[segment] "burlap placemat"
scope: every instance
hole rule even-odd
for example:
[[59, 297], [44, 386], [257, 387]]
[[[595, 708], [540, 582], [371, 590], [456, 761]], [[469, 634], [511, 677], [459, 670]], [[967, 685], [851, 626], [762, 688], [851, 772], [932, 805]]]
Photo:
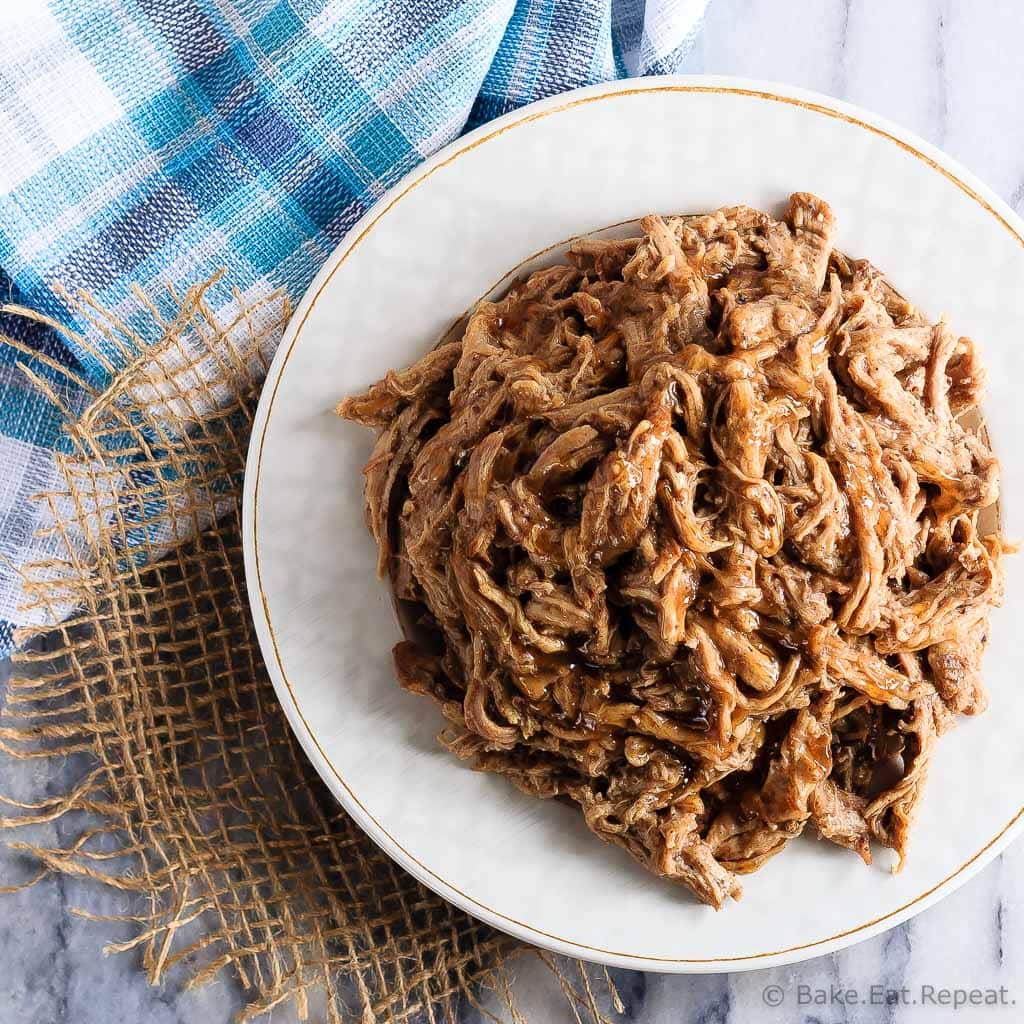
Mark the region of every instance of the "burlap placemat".
[[[246, 1021], [291, 999], [299, 1016], [358, 1022], [455, 1021], [464, 1001], [478, 1006], [481, 985], [497, 990], [504, 1017], [520, 1022], [507, 967], [523, 947], [444, 902], [392, 863], [337, 807], [292, 737], [265, 671], [248, 610], [242, 559], [241, 487], [249, 433], [263, 375], [268, 338], [278, 337], [290, 310], [280, 295], [246, 305], [232, 323], [220, 324], [204, 302], [205, 284], [178, 298], [169, 316], [148, 304], [148, 328], [134, 331], [81, 295], [69, 300], [95, 330], [94, 357], [114, 372], [113, 383], [74, 416], [54, 381], [67, 372], [24, 348], [23, 369], [65, 414], [66, 450], [58, 456], [63, 486], [36, 498], [49, 508], [49, 530], [67, 542], [68, 556], [24, 568], [32, 606], [63, 624], [46, 632], [34, 653], [18, 654], [0, 735], [5, 757], [80, 757], [81, 777], [62, 794], [35, 804], [4, 800], [18, 809], [0, 822], [6, 831], [59, 818], [74, 823], [72, 840], [58, 849], [13, 841], [41, 870], [85, 876], [136, 896], [136, 937], [115, 949], [141, 949], [141, 963], [154, 985], [169, 977], [195, 987], [230, 969], [247, 992]], [[604, 1020], [600, 1007], [621, 1008], [607, 973], [546, 958], [565, 993], [571, 1016]]]

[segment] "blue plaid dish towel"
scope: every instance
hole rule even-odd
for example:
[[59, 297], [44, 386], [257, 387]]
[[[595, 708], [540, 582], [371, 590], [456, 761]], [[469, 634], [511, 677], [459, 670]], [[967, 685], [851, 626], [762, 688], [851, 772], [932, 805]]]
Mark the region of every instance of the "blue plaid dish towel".
[[[709, 0], [56, 0], [48, 4], [0, 4], [0, 301], [25, 305], [72, 329], [66, 334], [12, 317], [0, 317], [0, 332], [48, 357], [33, 368], [52, 379], [73, 411], [86, 402], [51, 364], [56, 361], [102, 392], [112, 372], [75, 343], [74, 332], [89, 334], [54, 289], [58, 283], [87, 290], [107, 309], [130, 315], [133, 285], [154, 296], [170, 283], [180, 291], [227, 267], [222, 302], [230, 303], [229, 285], [251, 300], [281, 288], [296, 302], [343, 235], [382, 193], [419, 162], [466, 130], [531, 101], [579, 86], [621, 77], [678, 72]], [[12, 628], [48, 624], [23, 608], [22, 568], [58, 554], [59, 540], [39, 533], [40, 504], [30, 497], [54, 489], [57, 472], [52, 452], [60, 440], [59, 415], [16, 368], [17, 352], [0, 345], [0, 658], [12, 650]]]

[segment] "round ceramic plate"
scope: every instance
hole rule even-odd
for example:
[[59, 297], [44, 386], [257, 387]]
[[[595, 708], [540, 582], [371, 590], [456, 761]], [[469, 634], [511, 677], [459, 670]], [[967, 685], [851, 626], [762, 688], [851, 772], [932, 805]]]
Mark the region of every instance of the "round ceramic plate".
[[1019, 826], [1024, 792], [1019, 723], [1024, 722], [1024, 651], [1012, 627], [1024, 604], [1019, 557], [1010, 561], [1006, 603], [994, 618], [984, 672], [992, 703], [987, 714], [961, 723], [939, 743], [904, 871], [894, 876], [883, 856], [869, 868], [850, 852], [805, 836], [744, 881], [744, 898], [716, 913], [591, 835], [574, 809], [524, 796], [500, 778], [471, 772], [434, 742], [443, 722], [434, 705], [399, 690], [389, 651], [400, 635], [386, 585], [375, 576], [375, 552], [363, 521], [362, 468], [373, 442], [370, 432], [334, 417], [334, 403], [427, 351], [456, 319], [518, 267], [525, 271], [558, 255], [563, 241], [652, 212], [698, 212], [740, 202], [779, 212], [792, 190], [809, 190], [827, 199], [838, 217], [838, 246], [850, 255], [869, 257], [916, 305], [978, 339], [991, 376], [985, 413], [1004, 472], [1003, 522], [1009, 537], [1024, 537], [1024, 405], [1019, 394], [1024, 372], [1024, 226], [999, 198], [936, 149], [877, 118], [825, 97], [776, 86], [727, 79], [663, 78], [593, 88], [528, 106], [461, 139], [416, 169], [365, 216], [331, 257], [299, 306], [271, 368], [254, 428], [245, 492], [246, 564], [257, 631], [281, 702], [311, 761], [351, 816], [401, 865], [442, 896], [501, 929], [558, 952], [626, 967], [685, 973], [763, 967], [818, 955], [891, 927], [962, 884], [1006, 845]]

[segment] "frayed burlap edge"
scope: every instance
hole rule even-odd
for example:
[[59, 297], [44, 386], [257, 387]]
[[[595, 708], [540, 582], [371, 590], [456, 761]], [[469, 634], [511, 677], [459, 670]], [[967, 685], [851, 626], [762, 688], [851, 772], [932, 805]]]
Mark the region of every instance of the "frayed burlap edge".
[[[553, 971], [574, 1019], [601, 1022], [622, 1008], [608, 973], [531, 950], [452, 907], [393, 864], [338, 808], [299, 749], [275, 700], [249, 616], [242, 563], [241, 484], [249, 433], [269, 353], [291, 312], [281, 294], [248, 301], [236, 294], [233, 314], [222, 323], [205, 301], [213, 279], [180, 296], [169, 292], [167, 316], [139, 292], [145, 327], [134, 329], [83, 294], [63, 296], [95, 340], [73, 336], [113, 380], [102, 393], [44, 356], [4, 338], [23, 355], [22, 370], [63, 413], [66, 444], [57, 457], [62, 486], [37, 496], [62, 555], [22, 568], [29, 612], [59, 626], [21, 632], [19, 643], [37, 642], [18, 656], [0, 732], [0, 751], [9, 758], [70, 758], [83, 765], [79, 779], [62, 794], [32, 804], [1, 798], [19, 812], [0, 819], [4, 831], [63, 819], [73, 838], [59, 847], [10, 841], [39, 867], [26, 886], [56, 872], [87, 878], [133, 896], [140, 912], [116, 918], [134, 925], [135, 938], [106, 947], [108, 951], [138, 950], [149, 982], [200, 986], [228, 969], [248, 997], [238, 1020], [249, 1020], [291, 1000], [298, 1015], [342, 1022], [455, 1021], [463, 1002], [492, 1017], [479, 1001], [486, 986], [501, 1015], [520, 1024], [509, 966], [513, 957], [532, 951]], [[62, 379], [91, 395], [86, 408], [76, 415], [63, 398]], [[23, 308], [5, 308], [66, 333], [65, 327]]]

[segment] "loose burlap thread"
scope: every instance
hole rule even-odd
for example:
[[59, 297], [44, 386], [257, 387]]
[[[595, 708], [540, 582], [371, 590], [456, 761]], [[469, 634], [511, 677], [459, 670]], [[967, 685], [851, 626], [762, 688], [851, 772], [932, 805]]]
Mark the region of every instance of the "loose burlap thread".
[[[267, 676], [248, 610], [242, 556], [241, 486], [248, 440], [270, 343], [279, 336], [291, 310], [280, 294], [249, 302], [236, 295], [237, 315], [222, 324], [204, 301], [210, 281], [174, 296], [165, 312], [140, 294], [148, 326], [135, 330], [82, 294], [64, 296], [96, 340], [74, 336], [113, 377], [102, 394], [49, 360], [4, 338], [23, 353], [22, 369], [64, 413], [66, 442], [57, 456], [62, 486], [35, 498], [48, 508], [48, 526], [67, 554], [22, 568], [31, 610], [59, 626], [23, 633], [0, 733], [0, 749], [8, 758], [73, 758], [81, 775], [63, 794], [33, 803], [3, 799], [18, 810], [0, 821], [5, 831], [62, 819], [73, 822], [72, 840], [56, 847], [17, 841], [9, 843], [40, 866], [30, 885], [53, 871], [91, 879], [133, 896], [140, 912], [127, 915], [136, 935], [107, 949], [139, 951], [149, 981], [196, 986], [233, 971], [248, 1000], [238, 1019], [251, 1020], [291, 1000], [298, 1016], [341, 1022], [455, 1021], [464, 1002], [478, 1006], [483, 985], [506, 1018], [521, 1022], [508, 972], [511, 959], [526, 948], [448, 904], [391, 862], [334, 802], [292, 737]], [[554, 973], [576, 1020], [605, 1021], [601, 1007], [622, 1008], [607, 972], [563, 964], [538, 953]], [[58, 381], [63, 375], [91, 393], [87, 408], [75, 414]], [[65, 329], [25, 309], [14, 311]]]

